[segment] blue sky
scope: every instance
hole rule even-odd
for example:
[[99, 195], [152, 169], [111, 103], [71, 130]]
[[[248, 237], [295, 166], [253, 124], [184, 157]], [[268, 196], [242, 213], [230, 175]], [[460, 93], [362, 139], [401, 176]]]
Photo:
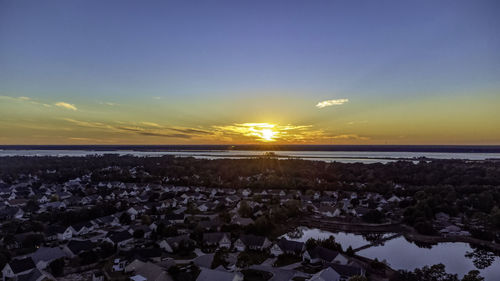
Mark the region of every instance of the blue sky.
[[[125, 109], [101, 109], [99, 104], [106, 103], [125, 106], [131, 111], [132, 119], [179, 124], [189, 127], [206, 126], [228, 126], [235, 123], [260, 122], [306, 125], [334, 134], [338, 122], [364, 122], [372, 116], [380, 122], [375, 125], [394, 125], [396, 131], [384, 133], [384, 141], [393, 140], [405, 125], [389, 122], [397, 117], [387, 106], [408, 106], [408, 112], [425, 113], [433, 99], [448, 101], [442, 107], [452, 106], [457, 114], [471, 103], [479, 110], [499, 101], [500, 51], [500, 2], [496, 1], [126, 1], [13, 1], [0, 0], [0, 97], [27, 97], [40, 103], [66, 102], [88, 111], [78, 116], [79, 120], [107, 122], [120, 122], [124, 117], [113, 112]], [[35, 116], [21, 109], [3, 116], [4, 120], [39, 119], [52, 125], [63, 113], [41, 112]], [[321, 100], [348, 98], [348, 106], [338, 106], [319, 111], [313, 106]], [[480, 111], [469, 118], [484, 124], [499, 116], [487, 110], [482, 117]], [[348, 132], [342, 129], [337, 134], [359, 135], [361, 131]], [[404, 116], [405, 120], [418, 121], [419, 116]], [[424, 132], [427, 142], [432, 142], [431, 132]], [[18, 135], [13, 134], [3, 138], [14, 141]], [[174, 117], [164, 111], [176, 112]], [[444, 118], [436, 115], [438, 122]]]

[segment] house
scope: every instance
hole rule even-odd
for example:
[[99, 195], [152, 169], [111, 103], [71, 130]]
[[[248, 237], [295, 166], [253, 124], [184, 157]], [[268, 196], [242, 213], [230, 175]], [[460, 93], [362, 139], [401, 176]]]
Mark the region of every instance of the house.
[[210, 269], [204, 268], [202, 268], [200, 273], [196, 280], [197, 281], [211, 281], [215, 280], [220, 281], [241, 281], [244, 279], [242, 274], [237, 272], [229, 272]]
[[28, 201], [27, 199], [12, 199], [8, 201], [7, 200], [6, 204], [13, 207], [22, 207], [26, 205]]
[[112, 232], [108, 233], [107, 238], [104, 240], [118, 247], [121, 247], [130, 242], [133, 240], [133, 236], [126, 230], [122, 230], [124, 231], [116, 232]]
[[337, 208], [333, 206], [331, 206], [321, 205], [321, 206], [317, 208], [317, 212], [327, 217], [338, 217], [341, 213], [341, 211]]
[[233, 217], [232, 222], [234, 224], [242, 226], [246, 226], [251, 224], [254, 223], [253, 219], [249, 218], [244, 218], [237, 216], [238, 217]]
[[344, 265], [348, 263], [348, 258], [336, 251], [321, 247], [316, 247], [316, 248], [309, 250], [305, 251], [303, 255], [303, 259], [304, 261], [308, 261], [310, 263], [333, 263], [344, 264]]
[[203, 220], [198, 223], [198, 227], [199, 227], [205, 230], [209, 230], [212, 229], [217, 231], [221, 228], [222, 224], [222, 222], [218, 219], [213, 219], [211, 220]]
[[359, 206], [355, 208], [354, 207], [354, 212], [356, 216], [361, 217], [367, 214], [371, 211], [371, 209], [365, 207]]
[[137, 231], [142, 230], [144, 234], [144, 236], [142, 237], [149, 238], [151, 234], [151, 230], [150, 227], [143, 225], [134, 225], [130, 227], [128, 231], [132, 236], [136, 230]]
[[103, 272], [99, 270], [99, 271], [94, 272], [92, 276], [92, 281], [104, 281], [104, 274]]
[[95, 219], [95, 223], [102, 226], [116, 226], [120, 225], [119, 219], [117, 216], [109, 215], [107, 216], [106, 216]]
[[219, 248], [225, 248], [229, 249], [231, 246], [230, 234], [228, 233], [220, 232], [217, 232], [213, 233], [204, 233], [203, 236], [203, 244], [209, 246], [215, 246], [215, 245]]
[[34, 262], [37, 268], [41, 270], [46, 268], [51, 262], [58, 259], [67, 257], [67, 253], [60, 248], [58, 247], [52, 247], [54, 248], [46, 247], [42, 247], [33, 252], [26, 257], [30, 257]]
[[44, 234], [46, 241], [63, 240], [68, 240], [72, 238], [72, 230], [58, 225], [50, 225], [44, 230]]
[[140, 213], [140, 212], [139, 208], [135, 207], [130, 207], [127, 211], [127, 212], [130, 216], [132, 220], [135, 220], [136, 218]]
[[387, 198], [387, 202], [394, 203], [400, 203], [398, 202], [402, 201], [402, 199], [395, 195], [394, 195], [388, 199]]
[[204, 212], [208, 211], [210, 208], [207, 203], [204, 203], [200, 205], [197, 208], [199, 211]]
[[186, 241], [193, 242], [186, 233], [185, 235], [181, 235], [173, 237], [169, 237], [163, 240], [158, 243], [160, 248], [161, 248], [170, 253], [175, 251], [179, 246], [181, 242]]
[[147, 281], [147, 278], [144, 277], [140, 275], [133, 275], [135, 276], [131, 276], [130, 279], [132, 281]]
[[333, 263], [334, 264], [328, 264], [328, 267], [331, 268], [340, 275], [340, 280], [342, 281], [346, 281], [350, 278], [354, 276], [364, 276], [366, 271], [362, 268], [357, 266], [350, 265], [346, 265]]
[[45, 276], [47, 275], [39, 270], [40, 269], [35, 268], [35, 269], [27, 273], [18, 275], [17, 280], [20, 281], [37, 281], [48, 280], [48, 276]]
[[123, 271], [126, 265], [126, 261], [118, 258], [116, 259], [114, 259], [112, 269], [113, 272], [122, 271]]
[[42, 196], [42, 197], [38, 199], [38, 201], [41, 205], [42, 204], [49, 202], [49, 198], [45, 195]]
[[180, 214], [172, 213], [170, 214], [166, 214], [165, 216], [165, 220], [169, 222], [174, 224], [177, 223], [183, 223], [184, 221], [184, 214]]
[[72, 235], [77, 235], [77, 232], [72, 228], [74, 227], [70, 226], [66, 228], [63, 233], [58, 233], [58, 240], [69, 240], [74, 236]]
[[258, 250], [263, 250], [268, 247], [271, 246], [271, 243], [266, 237], [253, 235], [249, 234], [250, 235], [243, 235], [234, 243], [234, 247], [239, 251], [244, 251], [245, 249]]
[[312, 281], [340, 281], [340, 274], [330, 267], [328, 267], [318, 272], [312, 276], [309, 280]]
[[127, 261], [131, 261], [137, 259], [144, 261], [161, 262], [162, 260], [163, 253], [162, 249], [154, 247], [152, 248], [133, 248], [127, 251], [122, 251], [120, 252], [124, 257]]
[[78, 240], [72, 240], [66, 245], [65, 245], [63, 249], [71, 258], [76, 256], [83, 252], [91, 251], [94, 247], [93, 243], [91, 241], [87, 240], [82, 241]]
[[56, 201], [55, 202], [51, 202], [41, 205], [41, 210], [51, 210], [49, 209], [56, 210], [61, 210], [66, 209], [67, 206], [66, 205], [64, 202]]
[[245, 189], [241, 192], [242, 196], [247, 197], [251, 195], [251, 190], [249, 189]]
[[129, 264], [125, 267], [125, 272], [130, 273], [137, 274], [134, 276], [140, 276], [145, 279], [136, 279], [136, 280], [159, 281], [173, 281], [173, 279], [164, 268], [160, 266], [150, 262], [144, 262], [136, 259]]
[[194, 264], [200, 267], [207, 268], [211, 268], [215, 254], [213, 253], [209, 254], [206, 254], [199, 256], [192, 260]]
[[90, 222], [83, 222], [70, 226], [72, 229], [72, 231], [74, 236], [80, 235], [84, 235], [94, 230], [94, 225]]
[[27, 258], [19, 259], [14, 259], [7, 263], [2, 270], [2, 274], [3, 278], [4, 281], [7, 280], [17, 279], [20, 275], [23, 275], [29, 273], [35, 269], [36, 268], [35, 264], [31, 258], [29, 257], [25, 257]]
[[14, 249], [18, 249], [22, 247], [22, 240], [20, 240], [20, 237], [12, 235], [7, 235], [3, 237], [2, 242], [3, 246], [7, 249], [10, 250]]
[[0, 210], [0, 219], [3, 220], [21, 219], [24, 215], [24, 211], [21, 209], [17, 207], [5, 207], [4, 209]]
[[303, 252], [305, 248], [305, 244], [302, 242], [293, 241], [284, 239], [281, 239], [271, 247], [270, 252], [273, 256], [278, 256], [282, 254], [300, 254]]
[[228, 204], [232, 204], [237, 202], [241, 199], [239, 197], [235, 195], [230, 195], [232, 196], [227, 196], [225, 199]]

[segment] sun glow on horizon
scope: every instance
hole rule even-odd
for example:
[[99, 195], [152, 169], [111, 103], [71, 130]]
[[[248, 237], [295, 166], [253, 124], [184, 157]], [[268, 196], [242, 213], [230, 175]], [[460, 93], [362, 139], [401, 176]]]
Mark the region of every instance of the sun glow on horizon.
[[276, 125], [275, 124], [267, 123], [245, 123], [241, 125], [243, 125], [243, 129], [249, 130], [248, 131], [247, 135], [254, 136], [258, 138], [257, 140], [265, 142], [271, 142], [276, 141], [276, 136], [277, 138], [278, 133], [277, 131], [273, 131], [273, 129]]

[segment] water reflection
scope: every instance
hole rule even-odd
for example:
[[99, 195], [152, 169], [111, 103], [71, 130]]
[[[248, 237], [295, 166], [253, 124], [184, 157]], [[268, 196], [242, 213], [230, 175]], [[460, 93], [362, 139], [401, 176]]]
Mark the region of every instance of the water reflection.
[[491, 266], [495, 259], [495, 255], [491, 252], [485, 249], [479, 248], [475, 248], [474, 251], [470, 252], [466, 252], [465, 256], [468, 258], [472, 259], [473, 264], [479, 269], [484, 269], [490, 266]]
[[363, 234], [363, 238], [368, 241], [370, 242], [374, 242], [379, 240], [383, 238], [384, 236], [384, 234], [378, 233], [374, 233], [372, 234]]
[[[413, 270], [425, 266], [430, 266], [435, 264], [442, 263], [446, 266], [446, 271], [450, 273], [457, 274], [461, 277], [470, 271], [477, 269], [486, 280], [500, 280], [500, 258], [490, 251], [476, 247], [472, 247], [468, 244], [459, 242], [451, 243], [447, 242], [434, 244], [424, 243], [406, 240], [404, 237], [397, 237], [384, 243], [384, 245], [378, 245], [359, 251], [358, 254], [372, 259], [385, 260], [389, 263], [392, 268], [397, 269]], [[305, 242], [308, 238], [325, 239], [332, 235], [335, 237], [336, 242], [340, 243], [344, 250], [350, 246], [355, 249], [368, 244], [374, 241], [392, 234], [365, 234], [365, 235], [350, 233], [334, 233], [317, 229], [311, 229], [302, 227], [282, 237], [292, 240]]]

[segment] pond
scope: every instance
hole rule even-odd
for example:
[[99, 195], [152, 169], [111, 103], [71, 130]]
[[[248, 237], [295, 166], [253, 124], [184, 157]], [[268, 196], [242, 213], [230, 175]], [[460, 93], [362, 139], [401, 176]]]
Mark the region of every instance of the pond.
[[[468, 244], [459, 242], [447, 243], [440, 243], [433, 245], [416, 245], [415, 243], [408, 241], [403, 237], [398, 237], [388, 241], [381, 245], [365, 249], [358, 252], [359, 255], [374, 259], [385, 260], [392, 268], [397, 269], [413, 270], [428, 265], [443, 263], [446, 267], [446, 272], [457, 274], [461, 277], [468, 272], [475, 269], [479, 270], [486, 281], [490, 280], [495, 281], [500, 280], [500, 257], [496, 256], [491, 252], [479, 249], [475, 249]], [[364, 235], [340, 232], [334, 233], [317, 229], [313, 229], [302, 227], [297, 231], [281, 236], [291, 240], [305, 242], [310, 238], [323, 239], [333, 235], [338, 243], [345, 249], [349, 247], [356, 248], [369, 244], [369, 240], [375, 239], [377, 235]], [[384, 237], [392, 234], [383, 234]]]

